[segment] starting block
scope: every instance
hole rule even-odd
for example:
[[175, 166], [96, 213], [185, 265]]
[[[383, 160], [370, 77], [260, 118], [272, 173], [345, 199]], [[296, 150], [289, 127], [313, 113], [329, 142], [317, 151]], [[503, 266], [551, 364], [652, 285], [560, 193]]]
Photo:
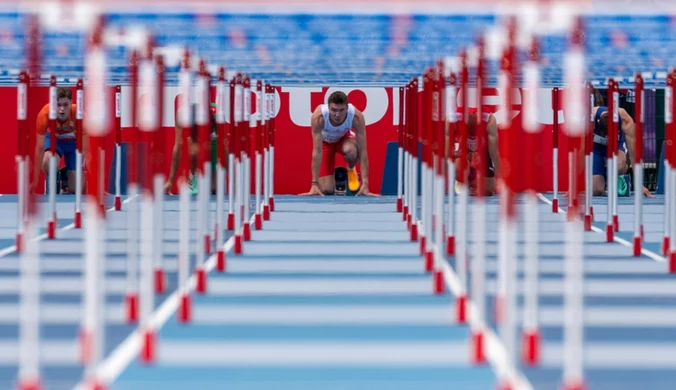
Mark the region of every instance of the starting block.
[[339, 196], [353, 196], [356, 194], [349, 190], [348, 181], [348, 172], [347, 168], [343, 167], [338, 167], [334, 169], [334, 195]]

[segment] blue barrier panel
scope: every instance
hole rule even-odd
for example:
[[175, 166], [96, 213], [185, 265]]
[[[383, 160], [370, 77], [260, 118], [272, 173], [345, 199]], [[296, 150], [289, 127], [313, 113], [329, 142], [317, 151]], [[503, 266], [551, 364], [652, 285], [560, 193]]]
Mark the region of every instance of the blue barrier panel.
[[[398, 180], [397, 176], [398, 164], [398, 142], [388, 142], [386, 150], [385, 162], [383, 170], [381, 189], [381, 195], [397, 195], [397, 190]], [[421, 181], [421, 177], [420, 173], [421, 169], [421, 161], [418, 159], [418, 176], [417, 191], [420, 196]], [[422, 144], [418, 142], [418, 156], [422, 155]], [[404, 169], [402, 172], [402, 178], [398, 178], [403, 180]]]

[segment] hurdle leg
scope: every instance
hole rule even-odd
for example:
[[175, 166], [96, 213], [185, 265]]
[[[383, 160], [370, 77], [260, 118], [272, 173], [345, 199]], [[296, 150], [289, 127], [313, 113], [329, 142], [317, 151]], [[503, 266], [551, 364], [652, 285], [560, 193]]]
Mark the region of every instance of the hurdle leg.
[[225, 196], [224, 192], [225, 182], [225, 167], [219, 163], [217, 167], [217, 201], [216, 199], [217, 208], [216, 213], [217, 215], [215, 227], [215, 239], [217, 250], [217, 262], [216, 269], [219, 273], [225, 271], [225, 252], [223, 247], [224, 243], [224, 231], [225, 227], [224, 222], [224, 206]]

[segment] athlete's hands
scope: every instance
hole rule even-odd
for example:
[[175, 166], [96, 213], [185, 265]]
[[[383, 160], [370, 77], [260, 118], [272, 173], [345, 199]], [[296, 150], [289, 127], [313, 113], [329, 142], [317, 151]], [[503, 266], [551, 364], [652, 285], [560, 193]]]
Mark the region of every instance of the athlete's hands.
[[164, 186], [164, 193], [166, 194], [173, 195], [171, 192], [171, 191], [173, 184], [171, 181], [167, 181]]
[[648, 198], [655, 198], [655, 196], [645, 187], [643, 187], [643, 194]]
[[318, 195], [320, 196], [324, 196], [318, 185], [314, 184], [313, 184], [309, 192], [300, 194], [298, 195], [305, 196], [314, 196]]
[[378, 197], [381, 195], [375, 194], [370, 192], [368, 187], [368, 183], [364, 182], [365, 183], [362, 183], [358, 191], [355, 196], [359, 196], [363, 195], [364, 196], [371, 196]]

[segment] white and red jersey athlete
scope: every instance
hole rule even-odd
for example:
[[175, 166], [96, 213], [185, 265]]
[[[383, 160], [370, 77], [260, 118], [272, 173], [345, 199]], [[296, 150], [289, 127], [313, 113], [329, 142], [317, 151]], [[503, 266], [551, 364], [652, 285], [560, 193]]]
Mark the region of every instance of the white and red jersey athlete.
[[[481, 146], [476, 130], [478, 123], [478, 109], [470, 107], [468, 110], [468, 120], [467, 157], [469, 169], [468, 182], [471, 195], [476, 195], [477, 187], [477, 180], [476, 176], [477, 169], [482, 169], [484, 179], [485, 196], [491, 196], [495, 194], [496, 186], [496, 176], [500, 177], [500, 161], [498, 151], [497, 128], [497, 121], [493, 114], [483, 112], [482, 119], [486, 126], [487, 139]], [[455, 133], [455, 148], [454, 157], [456, 160], [456, 177], [460, 174], [458, 160], [460, 156], [460, 137], [457, 131]], [[480, 167], [479, 158], [479, 154], [480, 148], [484, 148], [486, 161], [483, 168]], [[458, 121], [463, 120], [462, 115], [462, 110], [459, 106], [457, 111]]]

